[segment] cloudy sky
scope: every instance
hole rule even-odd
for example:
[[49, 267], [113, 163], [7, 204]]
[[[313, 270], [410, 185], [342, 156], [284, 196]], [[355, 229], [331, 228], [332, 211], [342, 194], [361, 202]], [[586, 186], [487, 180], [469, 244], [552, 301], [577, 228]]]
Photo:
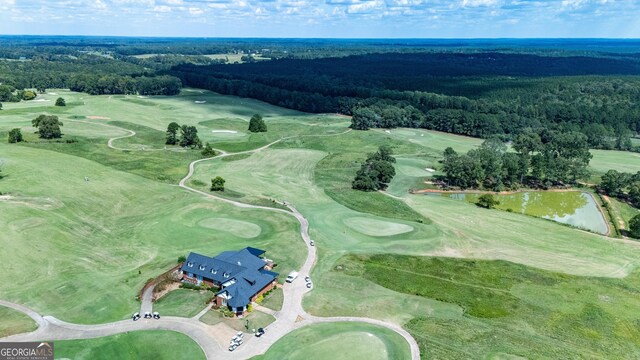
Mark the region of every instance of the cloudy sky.
[[135, 36], [245, 37], [311, 37], [374, 38], [467, 38], [490, 37], [596, 37], [629, 38], [640, 37], [640, 0], [0, 0], [0, 34], [124, 35]]

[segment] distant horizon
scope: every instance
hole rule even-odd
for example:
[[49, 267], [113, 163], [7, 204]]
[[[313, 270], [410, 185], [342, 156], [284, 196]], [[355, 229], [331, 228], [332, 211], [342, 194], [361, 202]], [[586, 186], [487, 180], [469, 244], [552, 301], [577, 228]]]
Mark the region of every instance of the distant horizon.
[[366, 37], [287, 37], [267, 36], [263, 37], [259, 36], [174, 36], [144, 35], [103, 35], [97, 34], [93, 35], [89, 34], [4, 34], [0, 33], [0, 37], [76, 37], [99, 38], [137, 38], [160, 39], [219, 39], [276, 40], [426, 40], [456, 40], [471, 41], [494, 40], [618, 40], [622, 41], [633, 40], [640, 40], [640, 37], [465, 37]]

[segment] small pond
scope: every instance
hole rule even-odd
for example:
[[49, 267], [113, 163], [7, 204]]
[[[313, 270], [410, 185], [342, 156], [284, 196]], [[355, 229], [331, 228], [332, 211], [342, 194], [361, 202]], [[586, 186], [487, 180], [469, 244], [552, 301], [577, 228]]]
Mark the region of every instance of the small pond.
[[[589, 193], [572, 191], [558, 192], [533, 191], [504, 195], [495, 195], [500, 202], [497, 208], [543, 218], [548, 219], [603, 234], [607, 234], [608, 229], [606, 221], [599, 209], [593, 198]], [[443, 195], [455, 199], [467, 201], [471, 203], [475, 203], [480, 194], [461, 193], [443, 194]]]

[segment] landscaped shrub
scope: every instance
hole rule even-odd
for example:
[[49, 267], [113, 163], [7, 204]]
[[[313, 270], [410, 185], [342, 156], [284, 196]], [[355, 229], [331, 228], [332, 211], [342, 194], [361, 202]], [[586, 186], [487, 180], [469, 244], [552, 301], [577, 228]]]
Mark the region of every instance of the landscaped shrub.
[[[265, 296], [261, 295], [257, 297], [255, 301], [258, 304], [262, 303], [263, 299], [264, 301], [264, 297]], [[270, 292], [266, 292], [267, 295]]]
[[223, 316], [227, 318], [235, 316], [234, 315], [233, 311], [231, 311], [228, 307], [224, 306], [219, 309]]
[[202, 286], [193, 284], [191, 283], [183, 282], [180, 286], [180, 288], [194, 290], [203, 290]]

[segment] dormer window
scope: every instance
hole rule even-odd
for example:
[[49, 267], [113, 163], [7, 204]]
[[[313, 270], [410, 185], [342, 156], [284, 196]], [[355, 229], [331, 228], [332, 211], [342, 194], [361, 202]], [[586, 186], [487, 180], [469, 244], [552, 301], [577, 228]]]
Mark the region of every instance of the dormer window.
[[229, 276], [229, 274], [225, 272], [224, 274], [223, 272], [223, 277], [226, 278], [230, 277]]
[[205, 269], [205, 266], [204, 265], [200, 265], [199, 267], [199, 271], [200, 269], [201, 271]]
[[195, 265], [191, 262], [188, 262], [187, 265], [188, 267], [192, 267]]
[[217, 275], [217, 269], [211, 269], [211, 273], [215, 275], [216, 273]]

